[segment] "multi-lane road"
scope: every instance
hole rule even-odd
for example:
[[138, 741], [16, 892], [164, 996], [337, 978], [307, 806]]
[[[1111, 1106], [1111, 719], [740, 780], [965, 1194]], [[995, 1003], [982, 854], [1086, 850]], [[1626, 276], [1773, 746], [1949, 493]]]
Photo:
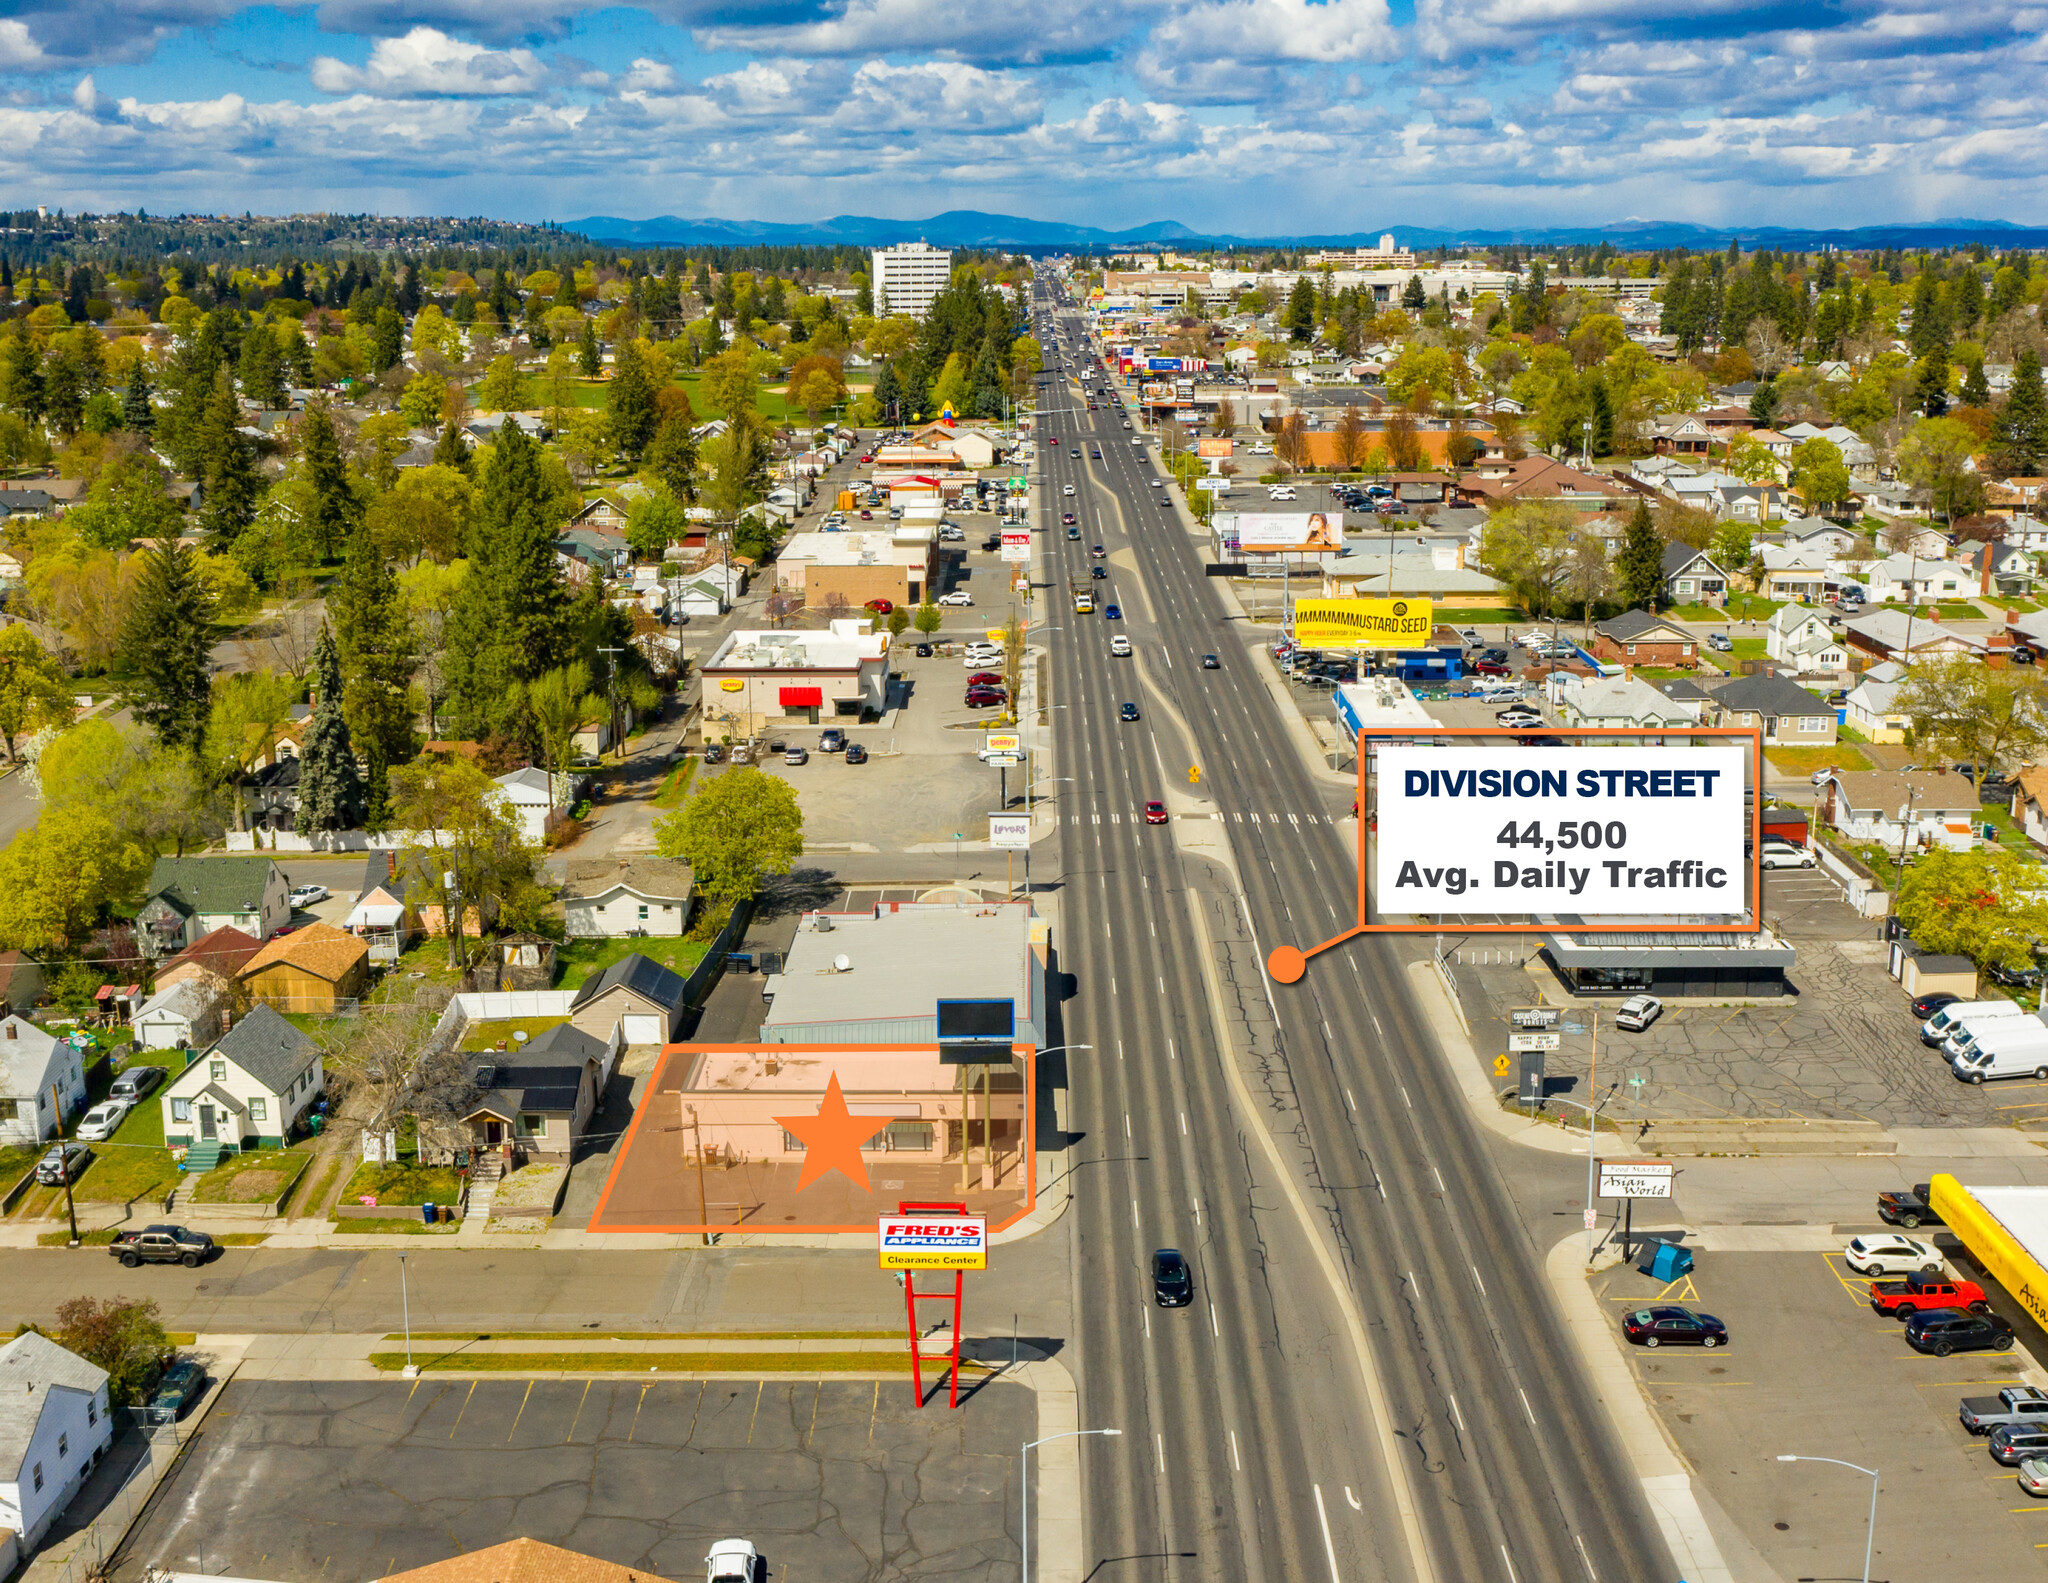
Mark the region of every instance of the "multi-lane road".
[[[1077, 976], [1064, 1036], [1095, 1048], [1069, 1055], [1077, 1163], [1075, 1286], [1084, 1425], [1120, 1427], [1124, 1438], [1085, 1443], [1090, 1563], [1125, 1576], [1655, 1581], [1676, 1576], [1639, 1487], [1586, 1385], [1496, 1163], [1435, 1051], [1394, 949], [1362, 941], [1318, 959], [1301, 985], [1235, 985], [1270, 1020], [1272, 1104], [1258, 1096], [1262, 1126], [1280, 1120], [1310, 1190], [1289, 1199], [1229, 1077], [1228, 1008], [1205, 981], [1204, 903], [1240, 910], [1257, 947], [1325, 940], [1352, 922], [1356, 861], [1341, 788], [1317, 784], [1303, 764], [1244, 626], [1203, 574], [1203, 547], [1158, 500], [1153, 446], [1133, 446], [1117, 402], [1090, 414], [1063, 374], [1044, 388], [1037, 483], [1044, 522], [1034, 640], [1048, 651], [1061, 822], [1063, 965]], [[1226, 836], [1230, 863], [1208, 861], [1141, 816], [1194, 763], [1203, 769], [1194, 809], [1224, 818], [1178, 828]], [[1186, 1249], [1199, 1272], [1192, 1309], [1152, 1309], [1145, 1265], [1155, 1247]], [[1115, 623], [1071, 611], [1066, 581], [1086, 577], [1097, 543], [1134, 657], [1110, 656]], [[1082, 326], [1063, 306], [1058, 325], [1070, 367]], [[1074, 509], [1083, 537], [1069, 541], [1058, 517]]]

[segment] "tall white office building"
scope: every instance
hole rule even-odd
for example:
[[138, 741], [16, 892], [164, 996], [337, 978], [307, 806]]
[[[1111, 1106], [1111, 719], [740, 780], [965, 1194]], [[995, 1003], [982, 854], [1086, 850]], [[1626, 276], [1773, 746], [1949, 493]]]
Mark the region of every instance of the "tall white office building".
[[872, 290], [876, 316], [905, 315], [920, 321], [927, 313], [933, 300], [950, 282], [951, 250], [935, 249], [922, 241], [872, 251]]

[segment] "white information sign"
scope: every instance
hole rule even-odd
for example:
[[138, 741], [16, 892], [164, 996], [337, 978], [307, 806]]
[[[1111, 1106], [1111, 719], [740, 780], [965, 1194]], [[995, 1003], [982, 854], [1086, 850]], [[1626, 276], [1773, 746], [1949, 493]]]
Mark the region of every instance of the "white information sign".
[[1557, 1033], [1512, 1033], [1509, 1038], [1510, 1052], [1557, 1050], [1561, 1047], [1561, 1035]]
[[1666, 1199], [1671, 1197], [1676, 1167], [1670, 1162], [1656, 1161], [1600, 1160], [1598, 1164], [1598, 1196], [1605, 1198], [1648, 1199], [1653, 1198]]
[[1029, 529], [1005, 528], [1002, 533], [1001, 558], [1004, 562], [1029, 562], [1032, 547]]
[[989, 844], [995, 850], [1023, 850], [1029, 846], [1030, 818], [1026, 814], [990, 814], [989, 819]]
[[1439, 747], [1392, 741], [1379, 745], [1376, 905], [1380, 914], [1558, 914], [1643, 920], [1744, 912], [1748, 815], [1743, 748], [1714, 746], [1535, 747], [1504, 740]]

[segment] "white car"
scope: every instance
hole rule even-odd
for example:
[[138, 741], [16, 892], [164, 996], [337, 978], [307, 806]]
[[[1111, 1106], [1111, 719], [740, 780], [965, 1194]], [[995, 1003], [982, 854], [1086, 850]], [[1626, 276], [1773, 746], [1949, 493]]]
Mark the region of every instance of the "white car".
[[1863, 1275], [1880, 1276], [1903, 1273], [1939, 1273], [1943, 1266], [1943, 1255], [1929, 1242], [1896, 1234], [1871, 1234], [1852, 1238], [1843, 1251], [1843, 1259], [1854, 1270]]
[[1262, 444], [1256, 444], [1250, 448], [1250, 454], [1254, 455], [1267, 456], [1274, 454], [1273, 449], [1270, 445]]
[[706, 1557], [707, 1583], [754, 1583], [759, 1567], [759, 1555], [752, 1542], [742, 1539], [726, 1539], [715, 1543]]
[[1628, 998], [1617, 1010], [1615, 1020], [1618, 1027], [1626, 1031], [1641, 1031], [1648, 1028], [1661, 1014], [1663, 1008], [1660, 999], [1649, 995], [1639, 995]]
[[1129, 639], [1121, 634], [1112, 638], [1110, 644], [1110, 651], [1113, 656], [1122, 657], [1129, 657], [1132, 653], [1132, 646]]
[[1001, 662], [1005, 656], [1000, 649], [986, 647], [967, 650], [964, 657], [964, 666], [969, 669], [982, 669]]
[[956, 590], [945, 595], [936, 600], [936, 605], [950, 607], [972, 607], [973, 603], [971, 595], [963, 590]]
[[1767, 840], [1762, 844], [1760, 862], [1764, 869], [1816, 867], [1817, 857], [1812, 848], [1803, 848], [1780, 840]]
[[1284, 486], [1271, 486], [1269, 490], [1269, 498], [1273, 500], [1296, 500], [1296, 491], [1290, 487]]
[[1069, 484], [1062, 487], [1062, 495], [1070, 498], [1076, 494], [1075, 485]]
[[104, 1141], [112, 1137], [133, 1107], [125, 1102], [108, 1100], [92, 1108], [81, 1121], [77, 1133], [79, 1139], [92, 1142]]
[[296, 909], [302, 909], [328, 899], [331, 893], [327, 887], [317, 884], [308, 884], [293, 889], [289, 894], [290, 905]]

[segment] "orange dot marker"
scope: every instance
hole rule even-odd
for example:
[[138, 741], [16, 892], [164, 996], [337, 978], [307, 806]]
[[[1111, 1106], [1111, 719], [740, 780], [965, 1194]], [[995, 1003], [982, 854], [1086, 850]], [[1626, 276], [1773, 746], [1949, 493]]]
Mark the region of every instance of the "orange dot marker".
[[1292, 946], [1278, 946], [1269, 953], [1267, 965], [1270, 976], [1278, 983], [1291, 984], [1300, 981], [1305, 974], [1307, 959], [1303, 952]]

